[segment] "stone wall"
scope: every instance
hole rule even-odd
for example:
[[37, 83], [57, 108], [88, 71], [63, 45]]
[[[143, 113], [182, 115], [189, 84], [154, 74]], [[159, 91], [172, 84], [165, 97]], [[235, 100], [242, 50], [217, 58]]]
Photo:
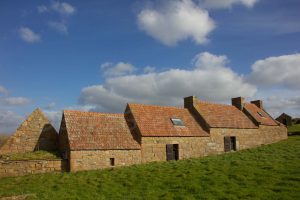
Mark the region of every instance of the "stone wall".
[[179, 159], [183, 159], [195, 157], [200, 157], [205, 156], [209, 154], [218, 153], [217, 148], [218, 144], [214, 142], [208, 137], [143, 137], [142, 140], [142, 162], [145, 163], [155, 161], [166, 161], [166, 144], [178, 144], [179, 148]]
[[241, 129], [219, 128], [211, 128], [210, 132], [211, 138], [211, 140], [217, 144], [217, 149], [218, 153], [220, 153], [224, 152], [224, 137], [227, 136], [235, 136], [236, 138], [236, 146], [237, 150], [239, 150], [251, 148], [259, 146], [264, 144], [268, 144], [277, 142], [281, 140], [287, 139], [287, 130], [285, 126], [266, 126], [260, 125], [258, 129]]
[[110, 161], [111, 158], [115, 158], [114, 159], [115, 166], [124, 166], [136, 164], [140, 164], [141, 162], [141, 151], [139, 150], [82, 150], [80, 151], [71, 151], [70, 154], [70, 171], [91, 170], [112, 167]]
[[36, 109], [20, 126], [16, 131], [6, 142], [0, 149], [0, 154], [20, 153], [27, 152], [32, 152], [35, 150], [41, 150], [52, 151], [57, 149], [58, 135], [56, 131], [41, 111], [40, 109]]
[[196, 157], [200, 157], [212, 154], [219, 154], [224, 153], [224, 136], [236, 136], [236, 149], [239, 150], [251, 148], [259, 146], [264, 144], [268, 144], [277, 142], [281, 140], [287, 139], [287, 131], [285, 126], [261, 126], [257, 129], [241, 129], [219, 128], [211, 128], [210, 133], [210, 137], [143, 137], [142, 140], [141, 150], [142, 152], [142, 162], [145, 163], [155, 161], [166, 161], [166, 144], [179, 144], [179, 159], [183, 159]]
[[65, 171], [66, 167], [66, 161], [64, 160], [58, 159], [55, 159], [51, 160], [14, 160], [16, 161], [10, 160], [0, 160], [0, 178], [3, 177], [7, 177], [20, 176], [30, 174], [44, 173], [53, 172], [60, 172]]

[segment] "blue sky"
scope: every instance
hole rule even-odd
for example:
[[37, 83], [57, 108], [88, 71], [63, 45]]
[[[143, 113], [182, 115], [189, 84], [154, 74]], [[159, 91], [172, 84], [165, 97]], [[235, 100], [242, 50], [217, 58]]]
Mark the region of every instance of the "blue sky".
[[183, 96], [195, 95], [204, 100], [226, 103], [230, 103], [231, 97], [244, 96], [247, 100], [262, 99], [267, 110], [275, 117], [283, 112], [300, 117], [300, 53], [300, 2], [296, 0], [194, 0], [136, 1], [132, 0], [72, 1], [23, 1], [5, 0], [0, 3], [0, 132], [11, 133], [36, 107], [40, 107], [53, 123], [58, 126], [63, 109], [89, 110], [104, 112], [123, 112], [127, 102], [181, 106]]

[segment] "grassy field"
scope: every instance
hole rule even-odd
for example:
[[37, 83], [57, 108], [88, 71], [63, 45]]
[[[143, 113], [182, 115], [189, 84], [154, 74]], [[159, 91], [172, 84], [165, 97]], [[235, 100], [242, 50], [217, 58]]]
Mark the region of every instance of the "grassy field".
[[294, 136], [286, 140], [275, 144], [263, 146], [258, 148], [220, 155], [196, 159], [183, 160], [175, 162], [164, 162], [135, 166], [103, 170], [92, 171], [73, 173], [49, 174], [34, 175], [15, 178], [6, 178], [0, 179], [0, 197], [25, 194], [29, 194], [28, 199], [131, 199], [246, 199], [281, 199], [300, 199], [300, 136]]
[[55, 159], [60, 158], [59, 153], [60, 152], [51, 152], [40, 150], [38, 151], [32, 152], [20, 153], [5, 155], [0, 155], [0, 159], [7, 160], [31, 160], [48, 159]]
[[287, 127], [288, 131], [288, 132], [292, 133], [296, 132], [300, 132], [300, 124], [292, 124], [294, 125], [290, 126]]

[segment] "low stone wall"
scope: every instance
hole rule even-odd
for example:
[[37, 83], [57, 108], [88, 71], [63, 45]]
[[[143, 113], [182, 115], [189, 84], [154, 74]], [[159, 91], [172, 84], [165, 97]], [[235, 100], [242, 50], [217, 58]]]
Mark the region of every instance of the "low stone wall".
[[66, 160], [56, 159], [54, 160], [0, 160], [0, 178], [2, 177], [6, 177], [21, 176], [29, 174], [45, 173], [52, 172], [61, 172], [66, 170], [67, 162]]

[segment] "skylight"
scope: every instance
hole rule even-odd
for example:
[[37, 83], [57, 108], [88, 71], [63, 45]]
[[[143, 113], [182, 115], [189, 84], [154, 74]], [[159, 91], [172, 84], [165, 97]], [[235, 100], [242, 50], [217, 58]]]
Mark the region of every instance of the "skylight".
[[257, 112], [261, 117], [265, 117], [262, 112]]
[[178, 118], [171, 118], [171, 120], [173, 124], [173, 125], [178, 126], [184, 126], [184, 124], [182, 120]]

